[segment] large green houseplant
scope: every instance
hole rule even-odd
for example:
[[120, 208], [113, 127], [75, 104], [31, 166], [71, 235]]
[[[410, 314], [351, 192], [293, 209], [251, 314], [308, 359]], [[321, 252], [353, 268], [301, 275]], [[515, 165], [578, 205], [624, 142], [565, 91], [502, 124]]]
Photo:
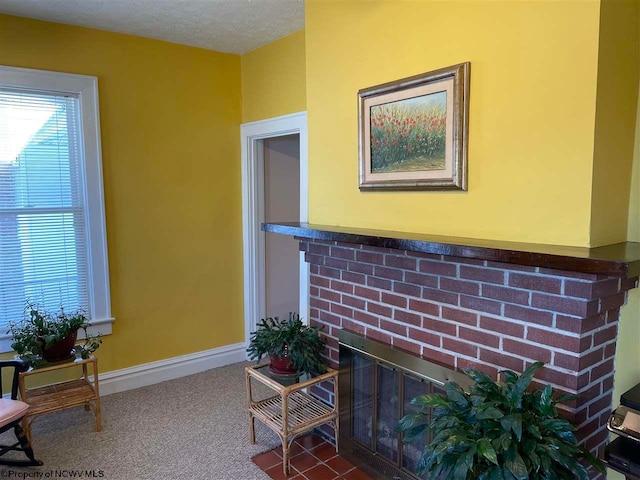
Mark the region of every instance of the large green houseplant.
[[311, 374], [324, 373], [326, 369], [327, 363], [323, 355], [325, 343], [319, 334], [322, 327], [314, 327], [305, 325], [298, 313], [290, 313], [288, 319], [281, 319], [277, 317], [262, 319], [258, 322], [257, 330], [250, 335], [250, 342], [247, 352], [251, 359], [259, 360], [267, 354], [271, 360], [271, 370], [275, 373], [285, 374], [290, 373], [307, 373]]
[[[62, 306], [59, 311], [54, 313], [45, 310], [27, 301], [24, 318], [10, 323], [8, 332], [12, 337], [11, 348], [28, 363], [32, 366], [37, 366], [46, 362], [56, 362], [68, 359], [77, 353], [83, 358], [87, 358], [93, 352], [98, 349], [102, 341], [99, 334], [91, 335], [86, 331], [89, 325], [83, 311], [79, 309], [71, 313], [66, 312]], [[82, 344], [76, 346], [77, 334], [81, 328], [84, 332], [85, 338]]]
[[561, 479], [575, 479], [586, 480], [590, 477], [580, 460], [584, 460], [604, 473], [602, 463], [577, 443], [574, 433], [575, 427], [567, 420], [558, 415], [557, 404], [575, 397], [566, 395], [554, 400], [553, 388], [549, 384], [543, 389], [528, 390], [534, 374], [544, 364], [536, 362], [520, 375], [510, 371], [503, 371], [504, 381], [495, 382], [485, 373], [470, 369], [462, 370], [474, 382], [467, 393], [454, 382], [445, 384], [445, 395], [432, 394], [416, 397], [411, 402], [421, 409], [402, 418], [398, 426], [405, 442], [424, 439], [430, 430], [434, 437], [429, 441], [417, 466], [419, 475], [428, 474], [428, 478], [440, 478], [451, 480], [484, 479], [488, 480]]

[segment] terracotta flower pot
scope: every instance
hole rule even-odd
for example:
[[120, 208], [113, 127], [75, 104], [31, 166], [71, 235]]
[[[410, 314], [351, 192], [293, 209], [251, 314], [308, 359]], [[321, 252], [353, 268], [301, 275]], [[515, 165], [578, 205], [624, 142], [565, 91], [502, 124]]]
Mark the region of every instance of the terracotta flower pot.
[[43, 358], [48, 362], [58, 362], [70, 358], [73, 354], [72, 350], [74, 348], [77, 337], [77, 331], [74, 331], [62, 340], [53, 344], [48, 349], [43, 346], [42, 353]]

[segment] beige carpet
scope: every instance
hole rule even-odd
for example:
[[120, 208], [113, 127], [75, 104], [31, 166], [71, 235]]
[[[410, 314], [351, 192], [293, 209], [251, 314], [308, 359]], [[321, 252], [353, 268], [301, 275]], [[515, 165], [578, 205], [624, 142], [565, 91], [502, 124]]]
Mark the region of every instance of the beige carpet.
[[[52, 472], [48, 478], [71, 478], [55, 475], [55, 470], [94, 470], [106, 480], [183, 479], [264, 480], [269, 478], [252, 463], [250, 458], [279, 444], [278, 437], [256, 420], [256, 446], [251, 446], [249, 440], [244, 368], [249, 363], [239, 363], [191, 376], [108, 396], [102, 398], [103, 420], [103, 432], [94, 432], [93, 414], [80, 407], [43, 416], [34, 422], [32, 433], [36, 457], [44, 462], [44, 466], [26, 469], [0, 466], [0, 469], [23, 473], [32, 472]], [[0, 443], [6, 443], [9, 438], [5, 432], [0, 438]]]

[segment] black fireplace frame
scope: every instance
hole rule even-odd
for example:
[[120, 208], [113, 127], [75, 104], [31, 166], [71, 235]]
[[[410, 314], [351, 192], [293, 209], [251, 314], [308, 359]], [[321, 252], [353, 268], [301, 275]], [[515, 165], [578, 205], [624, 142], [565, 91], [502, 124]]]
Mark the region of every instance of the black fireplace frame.
[[[339, 400], [340, 434], [337, 440], [340, 454], [374, 478], [380, 480], [415, 480], [419, 478], [415, 474], [402, 467], [402, 448], [398, 448], [398, 460], [394, 463], [374, 450], [362, 444], [353, 438], [353, 376], [352, 365], [354, 353], [368, 357], [377, 363], [396, 369], [413, 377], [425, 380], [438, 387], [442, 387], [446, 382], [453, 381], [465, 387], [472, 383], [466, 376], [447, 367], [430, 362], [412, 354], [346, 330], [340, 330], [339, 335]], [[403, 397], [402, 384], [400, 380], [398, 396]], [[376, 414], [374, 410], [372, 424], [376, 424]], [[377, 391], [374, 385], [374, 396]]]

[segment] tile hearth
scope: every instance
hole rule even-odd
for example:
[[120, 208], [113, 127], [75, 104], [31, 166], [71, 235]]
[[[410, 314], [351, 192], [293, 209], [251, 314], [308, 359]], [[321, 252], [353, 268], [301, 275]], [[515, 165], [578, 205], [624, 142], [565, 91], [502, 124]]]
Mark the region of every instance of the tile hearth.
[[289, 479], [294, 480], [372, 480], [369, 476], [335, 452], [335, 446], [328, 442], [318, 435], [309, 435], [296, 439], [293, 443], [291, 449], [291, 471], [289, 476], [284, 476], [282, 469], [282, 451], [281, 446], [275, 449], [256, 456], [251, 460], [274, 480]]

